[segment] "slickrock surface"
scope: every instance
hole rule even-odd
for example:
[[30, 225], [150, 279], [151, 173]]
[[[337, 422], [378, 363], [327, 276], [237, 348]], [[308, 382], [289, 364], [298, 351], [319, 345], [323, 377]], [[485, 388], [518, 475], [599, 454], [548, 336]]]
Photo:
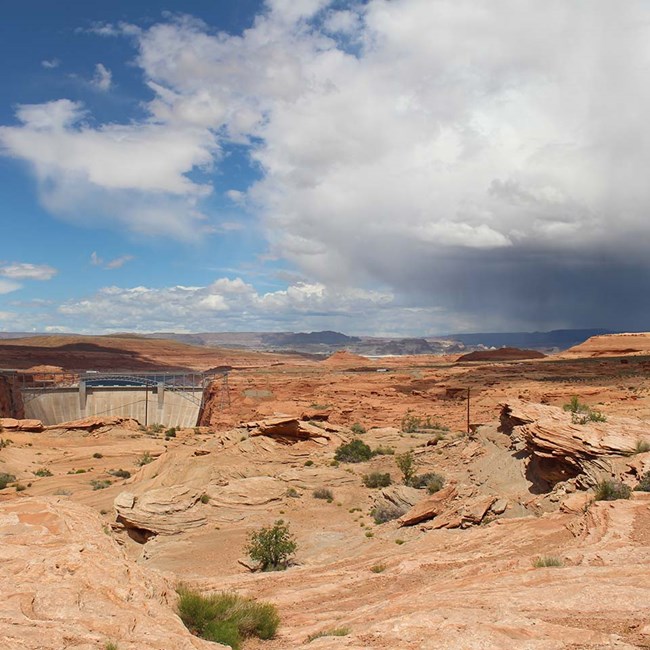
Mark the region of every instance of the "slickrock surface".
[[127, 559], [110, 534], [104, 531], [100, 517], [90, 509], [60, 498], [32, 498], [0, 503], [0, 589], [3, 596], [0, 600], [0, 647], [13, 650], [98, 650], [115, 641], [121, 650], [203, 650], [224, 647], [203, 641], [191, 636], [174, 612], [175, 596], [173, 584], [155, 572], [143, 569]]
[[[122, 650], [215, 648], [188, 635], [173, 614], [173, 587], [177, 579], [205, 592], [227, 590], [275, 603], [282, 619], [276, 640], [246, 640], [244, 650], [400, 649], [592, 650], [650, 648], [650, 493], [633, 492], [630, 500], [593, 503], [592, 481], [606, 474], [633, 486], [650, 468], [650, 452], [642, 452], [650, 418], [650, 360], [642, 355], [533, 360], [461, 365], [448, 358], [414, 357], [336, 365], [279, 355], [273, 360], [248, 354], [249, 365], [230, 373], [229, 405], [218, 381], [209, 390], [203, 424], [166, 437], [156, 427], [144, 432], [124, 422], [87, 429], [12, 430], [1, 433], [0, 472], [15, 475], [0, 495], [0, 578], [5, 595], [0, 610], [0, 648], [100, 650], [111, 640]], [[245, 548], [251, 532], [281, 519], [287, 523], [298, 544], [293, 566], [282, 572], [251, 572]], [[434, 472], [445, 477], [443, 490], [434, 495], [405, 485], [395, 458], [412, 451], [418, 475]], [[356, 437], [381, 453], [362, 463], [337, 463], [336, 447]], [[572, 396], [605, 414], [607, 422], [574, 424], [562, 407]], [[425, 518], [404, 527], [396, 520], [377, 524], [373, 512], [381, 505]], [[369, 490], [362, 479], [373, 472], [391, 475], [390, 487]], [[74, 348], [75, 358], [97, 359], [91, 349]], [[535, 569], [534, 562], [547, 558], [562, 566]], [[405, 416], [418, 421], [414, 431], [401, 431]], [[308, 636], [347, 627], [346, 636]], [[144, 349], [118, 356], [143, 362]], [[504, 403], [510, 408], [503, 430], [497, 429]], [[118, 522], [115, 504], [122, 517], [133, 516], [130, 530]], [[468, 387], [472, 433], [466, 434]], [[160, 363], [151, 347], [146, 364]], [[217, 352], [210, 352], [210, 364], [220, 366]], [[315, 498], [323, 489], [331, 491], [331, 499]], [[52, 646], [36, 644], [52, 637]]]

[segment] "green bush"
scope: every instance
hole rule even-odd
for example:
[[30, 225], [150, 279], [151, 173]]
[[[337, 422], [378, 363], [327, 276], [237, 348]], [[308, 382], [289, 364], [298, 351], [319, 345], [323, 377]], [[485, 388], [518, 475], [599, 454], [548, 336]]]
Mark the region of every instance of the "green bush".
[[394, 455], [395, 451], [393, 447], [387, 446], [379, 446], [372, 451], [373, 456], [390, 455]]
[[595, 501], [610, 501], [622, 499], [629, 499], [632, 491], [630, 487], [620, 481], [608, 480], [603, 480], [596, 486]]
[[638, 491], [650, 492], [650, 472], [646, 472], [641, 478], [637, 486], [633, 490]]
[[638, 440], [636, 444], [635, 451], [635, 453], [644, 453], [650, 451], [650, 442], [646, 440]]
[[92, 486], [94, 491], [107, 488], [111, 486], [111, 481], [109, 480], [103, 480], [95, 479], [90, 481], [90, 483]]
[[350, 634], [350, 628], [332, 628], [334, 629], [325, 630], [311, 635], [307, 638], [307, 642], [310, 642], [316, 639], [324, 637], [332, 636], [337, 637], [346, 636]]
[[93, 452], [93, 458], [98, 459], [99, 459], [103, 458], [103, 454], [99, 452], [95, 452], [94, 454]]
[[366, 433], [366, 429], [358, 422], [355, 422], [351, 427], [351, 432], [356, 435], [361, 435]]
[[375, 488], [386, 487], [391, 485], [392, 481], [390, 473], [373, 472], [363, 476], [362, 481], [364, 486], [370, 488]]
[[314, 498], [319, 499], [327, 500], [331, 502], [335, 498], [331, 490], [327, 488], [316, 488], [312, 494]]
[[449, 428], [440, 424], [439, 422], [433, 421], [428, 414], [425, 418], [413, 414], [413, 413], [409, 408], [401, 421], [400, 426], [402, 433], [413, 433], [425, 430], [437, 430], [443, 432], [448, 432]]
[[553, 556], [542, 556], [534, 559], [533, 565], [535, 568], [558, 567], [562, 567], [563, 563], [561, 559], [557, 557]]
[[10, 474], [6, 473], [0, 473], [0, 490], [5, 489], [9, 483], [12, 483], [16, 481], [16, 479], [15, 475]]
[[143, 455], [138, 459], [136, 460], [136, 464], [139, 466], [143, 466], [153, 462], [154, 458], [151, 455], [149, 451], [145, 451]]
[[412, 452], [408, 450], [408, 452], [398, 455], [395, 458], [397, 466], [402, 473], [404, 485], [409, 485], [415, 475], [416, 469], [416, 462]]
[[50, 477], [53, 475], [51, 471], [49, 469], [45, 468], [41, 468], [34, 472], [33, 472], [35, 476], [40, 477]]
[[401, 508], [392, 504], [382, 504], [372, 509], [371, 514], [376, 524], [384, 523], [398, 518], [407, 512], [407, 508]]
[[249, 637], [256, 637], [262, 639], [272, 639], [275, 635], [280, 619], [275, 606], [269, 603], [259, 602], [230, 593], [225, 592], [204, 596], [185, 587], [180, 587], [176, 590], [179, 596], [178, 607], [179, 616], [190, 632], [209, 641], [221, 643], [231, 646], [235, 650], [240, 650], [243, 639]]
[[287, 568], [289, 560], [294, 553], [297, 547], [295, 540], [288, 527], [283, 520], [277, 520], [273, 526], [264, 527], [250, 534], [248, 544], [245, 549], [251, 559], [260, 563], [260, 567], [264, 571], [282, 570]]
[[577, 396], [573, 396], [568, 403], [563, 405], [564, 410], [572, 413], [572, 423], [584, 425], [590, 422], [604, 422], [607, 420], [606, 416], [597, 410], [593, 410], [587, 405], [580, 402]]
[[300, 493], [293, 487], [289, 487], [291, 488], [288, 488], [285, 494], [286, 497], [295, 498], [300, 498]]
[[426, 488], [431, 495], [432, 494], [440, 490], [444, 485], [445, 481], [444, 477], [434, 472], [430, 472], [414, 476], [409, 482], [409, 486], [420, 489]]
[[164, 429], [164, 425], [163, 425], [159, 423], [155, 423], [150, 425], [149, 424], [148, 430], [152, 433], [161, 433]]
[[373, 456], [372, 451], [369, 446], [359, 439], [354, 439], [350, 442], [339, 446], [335, 452], [335, 460], [342, 462], [353, 463], [357, 463], [367, 461]]
[[131, 473], [127, 470], [119, 469], [117, 470], [110, 470], [108, 473], [113, 476], [119, 478], [127, 479], [131, 477]]

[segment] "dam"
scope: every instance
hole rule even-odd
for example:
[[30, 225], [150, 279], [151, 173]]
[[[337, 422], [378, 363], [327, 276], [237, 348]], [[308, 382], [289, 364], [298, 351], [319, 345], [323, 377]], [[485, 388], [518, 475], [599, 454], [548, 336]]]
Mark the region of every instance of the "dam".
[[227, 370], [216, 373], [182, 372], [111, 373], [86, 371], [82, 373], [54, 372], [37, 373], [26, 371], [2, 370], [0, 374], [11, 387], [9, 393], [17, 403], [14, 408], [14, 415], [22, 414], [25, 418], [40, 420], [46, 426], [93, 416], [117, 416], [134, 418], [142, 425], [160, 424], [167, 427], [193, 427], [197, 425], [204, 405], [206, 388], [220, 378], [227, 394]]

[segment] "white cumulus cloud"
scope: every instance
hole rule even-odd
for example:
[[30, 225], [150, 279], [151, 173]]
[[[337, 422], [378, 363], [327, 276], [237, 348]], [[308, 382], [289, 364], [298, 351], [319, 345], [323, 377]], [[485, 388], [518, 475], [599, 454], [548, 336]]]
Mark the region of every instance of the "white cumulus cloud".
[[105, 66], [101, 63], [97, 63], [95, 67], [95, 72], [91, 83], [98, 89], [105, 92], [111, 88], [112, 84], [112, 72]]

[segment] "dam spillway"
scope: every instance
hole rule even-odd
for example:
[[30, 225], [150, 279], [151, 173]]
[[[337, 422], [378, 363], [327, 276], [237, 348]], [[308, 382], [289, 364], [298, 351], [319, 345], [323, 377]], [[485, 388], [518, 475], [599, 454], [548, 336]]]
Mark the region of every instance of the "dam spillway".
[[203, 405], [204, 396], [206, 387], [219, 376], [226, 382], [228, 373], [213, 374], [195, 373], [122, 373], [118, 374], [96, 373], [29, 373], [12, 371], [10, 377], [20, 394], [24, 417], [39, 420], [47, 426], [94, 416], [117, 416], [134, 418], [143, 425], [160, 424], [169, 427], [192, 427], [197, 425]]

